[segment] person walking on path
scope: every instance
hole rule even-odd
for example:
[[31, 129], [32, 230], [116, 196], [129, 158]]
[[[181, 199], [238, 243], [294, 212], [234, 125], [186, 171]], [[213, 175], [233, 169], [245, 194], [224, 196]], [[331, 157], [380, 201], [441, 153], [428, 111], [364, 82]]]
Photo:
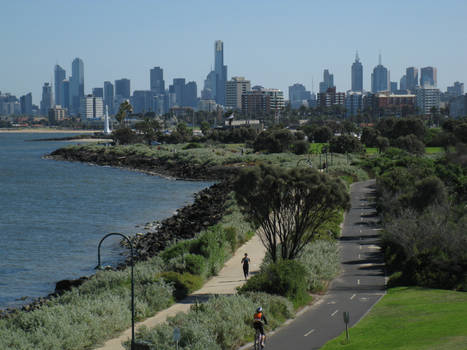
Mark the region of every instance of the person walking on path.
[[248, 278], [249, 274], [249, 268], [250, 258], [249, 258], [247, 253], [246, 252], [244, 256], [241, 261], [241, 262], [243, 265], [243, 269], [245, 280]]

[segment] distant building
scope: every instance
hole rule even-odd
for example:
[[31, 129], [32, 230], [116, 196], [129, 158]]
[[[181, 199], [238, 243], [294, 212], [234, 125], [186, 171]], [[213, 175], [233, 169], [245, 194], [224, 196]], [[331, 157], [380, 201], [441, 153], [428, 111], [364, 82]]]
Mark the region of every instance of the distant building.
[[242, 95], [247, 92], [251, 90], [251, 84], [249, 80], [247, 80], [243, 77], [232, 77], [232, 80], [227, 81], [226, 86], [226, 100], [225, 105], [230, 108], [235, 109], [241, 110], [242, 106]]
[[405, 78], [406, 76], [405, 86], [402, 86], [402, 82], [400, 87], [401, 89], [402, 90], [408, 90], [414, 94], [415, 90], [418, 86], [418, 69], [414, 67], [409, 67], [406, 69], [406, 73]]
[[211, 71], [207, 76], [204, 82], [204, 87], [201, 93], [201, 99], [205, 99], [208, 100], [210, 99], [215, 100], [216, 84], [216, 75], [215, 71]]
[[396, 93], [398, 91], [397, 82], [390, 82], [390, 92], [392, 93]]
[[213, 100], [208, 100], [202, 99], [198, 101], [198, 107], [197, 105], [198, 110], [208, 112], [213, 112], [217, 110], [217, 103]]
[[185, 82], [185, 78], [175, 78], [174, 80], [173, 78], [173, 83], [169, 88], [169, 92], [174, 93], [175, 95], [175, 105], [179, 107], [185, 106], [184, 102], [185, 88], [186, 83]]
[[59, 121], [65, 120], [67, 117], [67, 110], [63, 108], [59, 105], [55, 105], [54, 107], [49, 109], [48, 114], [48, 118], [50, 123], [53, 124]]
[[154, 111], [154, 92], [150, 90], [135, 90], [131, 99], [131, 103], [133, 107], [133, 113], [143, 113], [150, 112]]
[[459, 96], [458, 96], [452, 99], [449, 104], [449, 116], [453, 118], [460, 118], [467, 117], [467, 94]]
[[427, 67], [421, 68], [420, 86], [422, 87], [429, 88], [436, 88], [437, 84], [437, 69], [434, 67], [428, 66], [430, 67]]
[[71, 97], [70, 94], [70, 81], [68, 80], [63, 80], [61, 84], [61, 94], [62, 102], [61, 107], [70, 110]]
[[381, 60], [381, 55], [379, 55], [379, 63], [374, 69], [372, 74], [371, 75], [371, 89], [372, 93], [375, 93], [383, 91], [390, 91], [390, 74], [388, 69], [382, 65]]
[[361, 63], [357, 52], [356, 54], [355, 61], [352, 65], [351, 72], [351, 91], [358, 91], [362, 92], [363, 90], [363, 68], [362, 63]]
[[353, 116], [358, 114], [362, 112], [363, 110], [363, 93], [360, 91], [348, 91], [345, 97], [345, 101], [346, 115], [349, 116]]
[[464, 94], [464, 84], [459, 82], [456, 82], [452, 85], [454, 86], [449, 86], [448, 85], [446, 94], [447, 94], [449, 98], [452, 98], [460, 96]]
[[163, 94], [165, 91], [165, 82], [163, 78], [163, 69], [159, 67], [154, 67], [154, 68], [150, 70], [150, 90], [155, 94]]
[[197, 108], [198, 101], [197, 92], [197, 86], [196, 82], [192, 81], [188, 82], [185, 86], [183, 98], [184, 98], [184, 106], [192, 107], [193, 108]]
[[20, 97], [21, 114], [30, 116], [31, 114], [32, 116], [32, 93], [29, 93]]
[[399, 86], [400, 88], [400, 90], [407, 90], [407, 76], [405, 75], [403, 75], [400, 80]]
[[78, 114], [80, 107], [80, 101], [83, 96], [84, 98], [84, 65], [83, 61], [79, 58], [75, 58], [72, 63], [72, 75], [70, 79], [70, 108], [73, 114]]
[[327, 92], [322, 93], [318, 93], [317, 100], [317, 106], [323, 108], [330, 107], [334, 105], [340, 105], [344, 106], [345, 104], [345, 93], [341, 92], [336, 92], [336, 88], [334, 87], [332, 88], [328, 88]]
[[303, 105], [309, 105], [309, 101], [313, 98], [311, 98], [311, 92], [307, 91], [304, 85], [297, 83], [289, 87], [289, 102], [292, 109], [297, 109], [301, 107]]
[[226, 90], [227, 74], [227, 67], [224, 63], [224, 56], [223, 43], [221, 40], [217, 40], [214, 45], [215, 47], [215, 63], [214, 68], [216, 79], [215, 99], [218, 104], [225, 106]]
[[43, 87], [42, 88], [42, 99], [40, 105], [40, 110], [42, 115], [47, 116], [49, 110], [53, 105], [52, 86], [48, 83], [44, 83]]
[[108, 107], [108, 111], [110, 115], [115, 113], [114, 106], [114, 85], [109, 81], [105, 81], [104, 84], [104, 105]]
[[62, 94], [63, 93], [62, 84], [63, 82], [66, 78], [66, 72], [62, 67], [57, 64], [54, 69], [54, 79], [55, 87], [54, 85], [55, 95], [55, 104], [58, 105], [63, 106], [64, 102], [64, 98]]
[[439, 110], [440, 104], [440, 93], [439, 89], [435, 88], [423, 87], [418, 87], [416, 90], [416, 105], [419, 109], [419, 113], [425, 115], [431, 114], [433, 107]]
[[325, 92], [330, 88], [336, 87], [334, 85], [334, 78], [333, 74], [330, 74], [328, 69], [325, 69], [323, 72], [323, 80], [324, 81], [320, 82], [319, 87], [320, 93], [324, 93]]
[[104, 98], [104, 89], [102, 88], [93, 88], [92, 91], [92, 95], [95, 97], [99, 97]]
[[285, 103], [283, 91], [282, 91], [278, 89], [264, 89], [263, 91], [266, 95], [270, 97], [270, 109], [273, 111], [277, 111], [281, 110], [285, 108]]
[[129, 79], [123, 78], [122, 79], [116, 80], [115, 81], [115, 95], [120, 97], [124, 99], [129, 99], [131, 94], [130, 81]]
[[408, 94], [402, 95], [398, 94], [394, 94], [387, 92], [383, 92], [376, 94], [377, 98], [377, 108], [392, 108], [398, 110], [403, 107], [407, 107], [414, 108], [415, 104], [416, 95], [412, 94]]
[[103, 99], [100, 97], [95, 97], [92, 95], [87, 95], [81, 99], [80, 110], [80, 116], [82, 120], [91, 119], [102, 119], [104, 115]]
[[247, 115], [251, 116], [267, 114], [271, 112], [271, 95], [266, 94], [264, 90], [252, 90], [242, 94], [242, 112]]

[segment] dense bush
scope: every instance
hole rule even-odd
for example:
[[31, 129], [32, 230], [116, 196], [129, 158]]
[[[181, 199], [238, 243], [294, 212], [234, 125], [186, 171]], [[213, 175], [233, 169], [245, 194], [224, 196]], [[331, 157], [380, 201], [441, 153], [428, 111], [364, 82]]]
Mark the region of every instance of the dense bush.
[[180, 273], [172, 271], [168, 271], [161, 274], [160, 276], [165, 282], [174, 286], [174, 297], [178, 300], [184, 299], [188, 294], [190, 294], [201, 287], [203, 282], [202, 278], [200, 276], [196, 276], [186, 272], [184, 273]]
[[304, 154], [308, 153], [309, 147], [309, 142], [304, 140], [299, 140], [293, 143], [293, 152], [298, 155]]
[[253, 146], [254, 151], [265, 151], [269, 153], [280, 153], [288, 151], [291, 147], [295, 139], [295, 137], [289, 130], [285, 129], [270, 129], [260, 133], [254, 141]]
[[282, 260], [275, 263], [270, 263], [263, 272], [257, 275], [252, 276], [239, 290], [240, 293], [251, 292], [263, 292], [283, 296], [292, 301], [296, 307], [306, 304], [309, 300], [307, 279], [305, 277], [307, 272], [304, 266], [296, 260]]
[[340, 153], [356, 153], [362, 151], [362, 145], [360, 141], [356, 137], [349, 135], [342, 135], [340, 136], [336, 136], [331, 139], [329, 143], [331, 152]]
[[291, 304], [287, 299], [262, 293], [249, 293], [244, 295], [230, 296], [221, 296], [212, 298], [206, 303], [193, 305], [188, 315], [181, 313], [174, 317], [169, 319], [167, 323], [162, 324], [151, 330], [144, 329], [137, 336], [138, 340], [142, 340], [151, 344], [151, 348], [163, 350], [174, 349], [173, 332], [175, 327], [180, 329], [181, 337], [179, 344], [179, 350], [201, 350], [236, 349], [245, 342], [251, 341], [254, 335], [254, 330], [252, 326], [252, 317], [256, 308], [261, 305], [268, 320], [267, 329], [273, 329], [293, 316], [293, 309]]

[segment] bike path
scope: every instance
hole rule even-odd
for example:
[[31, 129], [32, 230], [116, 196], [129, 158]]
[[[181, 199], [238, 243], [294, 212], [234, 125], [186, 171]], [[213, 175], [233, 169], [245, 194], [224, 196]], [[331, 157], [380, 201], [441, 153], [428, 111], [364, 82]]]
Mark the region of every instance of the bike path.
[[377, 244], [379, 238], [376, 211], [373, 205], [375, 180], [354, 183], [351, 188], [351, 209], [346, 213], [340, 241], [342, 265], [342, 272], [340, 276], [333, 280], [326, 294], [316, 303], [302, 312], [290, 323], [267, 337], [266, 350], [280, 350], [287, 349], [293, 344], [294, 349], [312, 350], [321, 348], [325, 343], [341, 334], [345, 329], [345, 324], [343, 320], [343, 311], [350, 312], [350, 319], [349, 328], [357, 323], [385, 293], [385, 278], [383, 257]]

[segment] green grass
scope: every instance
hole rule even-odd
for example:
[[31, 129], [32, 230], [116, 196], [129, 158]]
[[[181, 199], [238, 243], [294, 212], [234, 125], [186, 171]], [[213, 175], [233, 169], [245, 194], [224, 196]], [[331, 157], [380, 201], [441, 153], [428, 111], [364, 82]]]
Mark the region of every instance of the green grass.
[[376, 350], [462, 350], [467, 349], [467, 293], [444, 290], [401, 287], [390, 289], [387, 294], [358, 325], [350, 330], [350, 344], [345, 344], [345, 333], [325, 345], [321, 350], [363, 350], [367, 349]]
[[373, 155], [378, 153], [378, 148], [374, 147], [366, 147], [365, 150], [366, 154], [369, 155]]
[[442, 147], [426, 147], [425, 149], [425, 153], [428, 154], [435, 154], [444, 153], [444, 151]]

